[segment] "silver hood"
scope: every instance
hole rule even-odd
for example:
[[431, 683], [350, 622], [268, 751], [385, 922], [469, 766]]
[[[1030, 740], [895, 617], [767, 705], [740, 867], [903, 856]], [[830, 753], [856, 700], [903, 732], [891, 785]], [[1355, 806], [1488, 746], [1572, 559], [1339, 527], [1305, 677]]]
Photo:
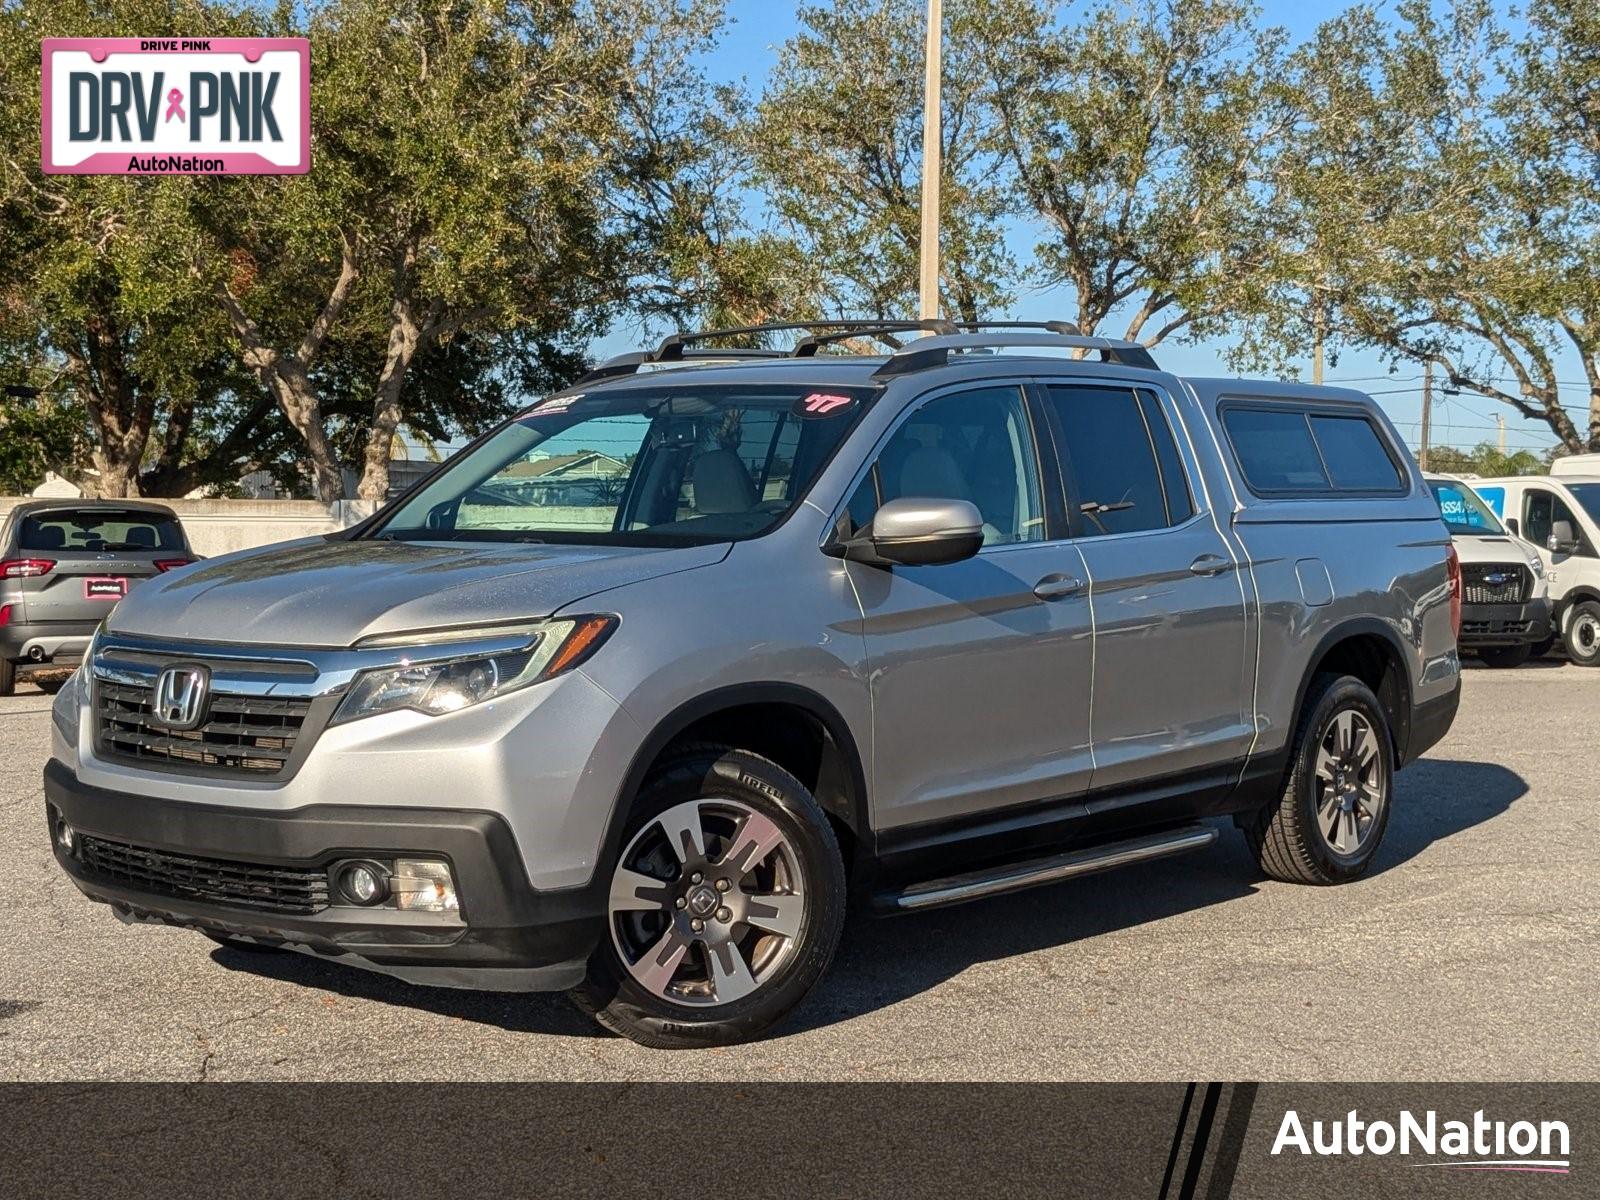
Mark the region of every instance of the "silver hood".
[[461, 625], [540, 618], [596, 593], [721, 561], [729, 551], [727, 544], [672, 549], [478, 543], [415, 543], [367, 540], [332, 542], [312, 538], [233, 554], [193, 565], [143, 583], [117, 605], [107, 625], [111, 632], [181, 640], [316, 647], [346, 647], [365, 637]]

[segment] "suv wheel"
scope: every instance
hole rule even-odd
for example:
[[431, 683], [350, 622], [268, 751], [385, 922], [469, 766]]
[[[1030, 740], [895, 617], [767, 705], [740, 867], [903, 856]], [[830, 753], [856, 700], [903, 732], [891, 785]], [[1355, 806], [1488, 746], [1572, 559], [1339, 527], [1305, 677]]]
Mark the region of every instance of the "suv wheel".
[[1582, 601], [1574, 607], [1567, 625], [1564, 641], [1569, 658], [1578, 665], [1591, 667], [1600, 666], [1600, 601]]
[[1351, 881], [1367, 871], [1387, 826], [1393, 783], [1392, 741], [1384, 712], [1370, 688], [1351, 676], [1319, 675], [1312, 680], [1293, 747], [1290, 772], [1281, 799], [1264, 807], [1246, 830], [1247, 840], [1263, 873], [1281, 881], [1324, 885]]
[[845, 880], [840, 851], [829, 821], [804, 786], [775, 764], [754, 754], [724, 747], [696, 745], [655, 772], [642, 787], [611, 877], [606, 937], [590, 960], [588, 977], [572, 997], [605, 1027], [644, 1045], [664, 1049], [726, 1045], [750, 1039], [781, 1019], [806, 995], [828, 965], [840, 937], [845, 909]]
[[1533, 647], [1527, 644], [1518, 645], [1482, 648], [1478, 652], [1479, 657], [1487, 666], [1495, 668], [1512, 668], [1520, 666], [1527, 662], [1532, 655]]

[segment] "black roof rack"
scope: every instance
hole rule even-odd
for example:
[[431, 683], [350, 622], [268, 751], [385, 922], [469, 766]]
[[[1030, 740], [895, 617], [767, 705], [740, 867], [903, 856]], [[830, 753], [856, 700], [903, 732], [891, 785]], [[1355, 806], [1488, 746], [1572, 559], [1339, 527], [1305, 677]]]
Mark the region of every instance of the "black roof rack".
[[979, 332], [924, 338], [910, 344], [892, 354], [874, 373], [874, 378], [890, 377], [946, 365], [952, 353], [986, 349], [992, 347], [1033, 347], [1097, 351], [1102, 362], [1152, 370], [1160, 369], [1146, 347], [1135, 342], [1082, 335], [1073, 328], [1072, 332], [1013, 332], [1009, 330], [1031, 328], [1020, 323], [1001, 325], [1003, 332], [992, 334]]
[[[672, 333], [653, 351], [637, 351], [614, 356], [581, 377], [579, 385], [635, 373], [648, 364], [706, 360], [792, 358], [815, 357], [823, 346], [858, 338], [880, 339], [892, 348], [889, 359], [875, 374], [882, 376], [904, 373], [947, 362], [950, 349], [973, 349], [991, 345], [1048, 345], [1100, 349], [1105, 361], [1155, 368], [1149, 353], [1135, 343], [1083, 337], [1075, 324], [1065, 321], [959, 321], [932, 319], [868, 319], [777, 322]], [[758, 347], [694, 348], [701, 343], [782, 332], [803, 332], [807, 334], [788, 350]], [[924, 332], [930, 336], [903, 345], [895, 335]]]

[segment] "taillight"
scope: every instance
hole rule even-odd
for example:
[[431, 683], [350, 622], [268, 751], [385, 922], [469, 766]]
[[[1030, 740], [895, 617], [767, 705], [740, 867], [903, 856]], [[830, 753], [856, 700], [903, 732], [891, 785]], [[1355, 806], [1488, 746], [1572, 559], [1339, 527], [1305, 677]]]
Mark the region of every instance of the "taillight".
[[189, 565], [196, 560], [187, 558], [155, 560], [153, 565], [160, 572], [165, 572]]
[[1459, 640], [1462, 625], [1463, 583], [1460, 560], [1454, 545], [1447, 545], [1447, 568], [1450, 593], [1450, 606], [1453, 634]]
[[24, 558], [22, 559], [11, 559], [0, 561], [0, 578], [26, 578], [43, 576], [51, 571], [56, 565], [54, 560]]

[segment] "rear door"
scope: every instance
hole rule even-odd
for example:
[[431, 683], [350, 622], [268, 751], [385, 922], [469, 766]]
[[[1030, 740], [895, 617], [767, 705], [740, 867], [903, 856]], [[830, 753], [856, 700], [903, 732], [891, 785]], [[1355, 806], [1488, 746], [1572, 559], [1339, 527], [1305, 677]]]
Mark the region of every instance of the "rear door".
[[139, 509], [78, 508], [65, 506], [28, 513], [19, 520], [16, 540], [17, 556], [34, 564], [20, 582], [26, 621], [34, 623], [96, 624], [125, 593], [142, 580], [192, 559], [177, 518], [165, 513]]
[[1209, 768], [1233, 778], [1252, 741], [1249, 646], [1245, 588], [1235, 554], [1220, 533], [1178, 449], [1170, 398], [1147, 386], [1041, 381], [1053, 423], [1070, 516], [1087, 570], [1094, 624], [1094, 678], [1091, 728], [1095, 762], [1089, 811], [1109, 813], [1149, 798], [1146, 786], [1170, 780], [1179, 794], [1190, 792]]

